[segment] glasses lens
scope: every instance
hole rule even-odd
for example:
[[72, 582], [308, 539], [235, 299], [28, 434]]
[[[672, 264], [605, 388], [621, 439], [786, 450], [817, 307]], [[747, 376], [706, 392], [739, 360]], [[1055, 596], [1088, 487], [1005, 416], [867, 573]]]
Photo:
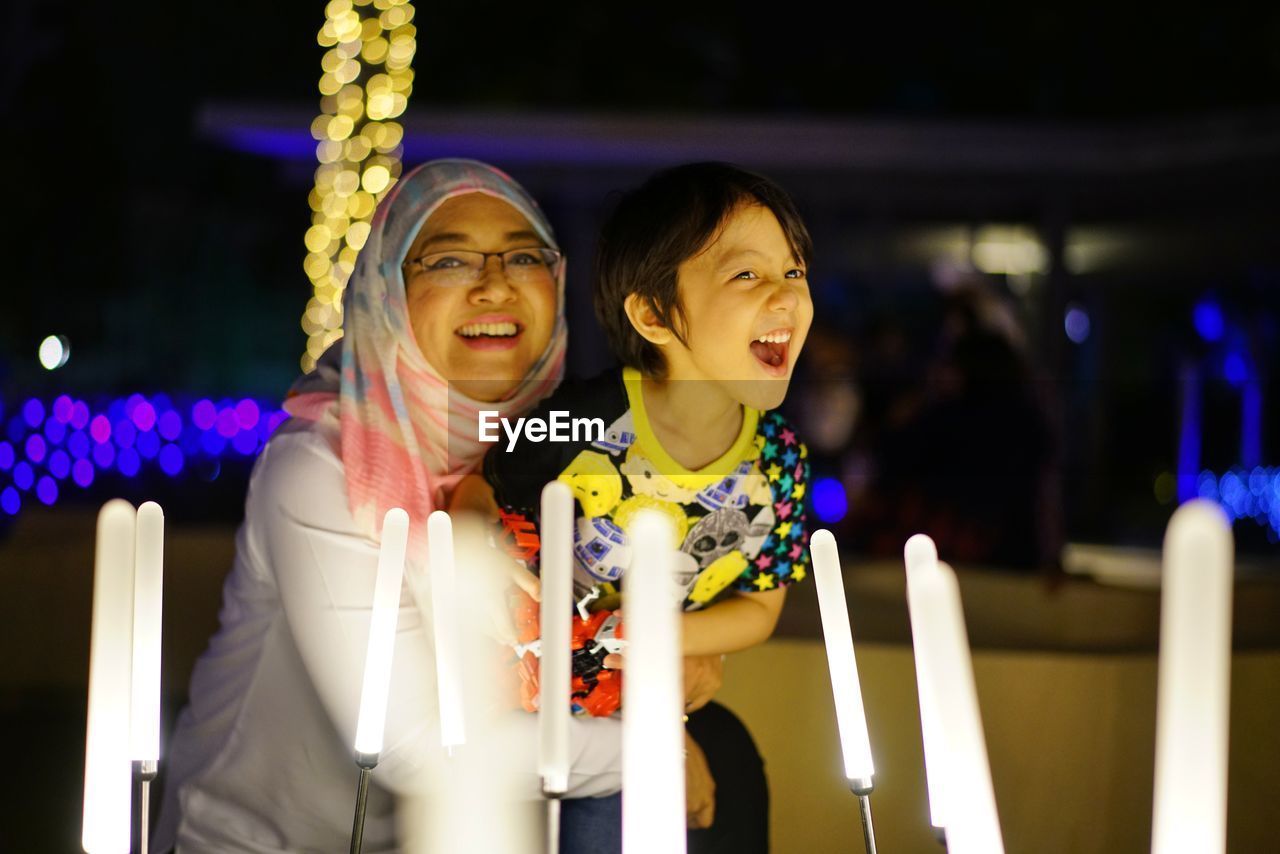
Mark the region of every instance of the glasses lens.
[[454, 251], [424, 256], [419, 262], [424, 274], [431, 284], [439, 286], [452, 286], [465, 285], [477, 280], [484, 265], [485, 257], [482, 253], [463, 251]]
[[551, 277], [552, 270], [559, 256], [554, 250], [542, 248], [513, 249], [503, 254], [503, 262], [506, 275], [512, 280], [518, 282], [529, 282], [545, 280]]

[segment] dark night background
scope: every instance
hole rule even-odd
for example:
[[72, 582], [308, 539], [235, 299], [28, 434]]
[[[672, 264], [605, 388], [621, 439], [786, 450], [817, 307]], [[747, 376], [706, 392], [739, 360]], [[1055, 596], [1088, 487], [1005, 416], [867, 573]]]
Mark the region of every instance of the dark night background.
[[[833, 427], [827, 448], [812, 440], [815, 469], [851, 505], [839, 528], [852, 553], [893, 556], [905, 529], [924, 524], [960, 529], [948, 552], [999, 567], [1057, 572], [1064, 541], [1156, 547], [1176, 502], [1187, 376], [1194, 375], [1200, 414], [1189, 478], [1260, 471], [1280, 508], [1280, 206], [1280, 6], [1090, 8], [1080, 4], [893, 6], [634, 4], [418, 3], [414, 86], [404, 122], [410, 167], [429, 155], [479, 156], [513, 173], [546, 207], [571, 258], [571, 370], [585, 374], [608, 361], [585, 295], [593, 236], [613, 192], [682, 157], [733, 159], [773, 176], [795, 196], [818, 245], [811, 280], [819, 318], [787, 405], [815, 434]], [[70, 394], [93, 402], [139, 393], [278, 402], [295, 376], [306, 339], [298, 323], [311, 292], [302, 264], [315, 159], [306, 129], [317, 112], [324, 3], [77, 4], [13, 0], [0, 35], [5, 301], [0, 317], [0, 427], [17, 446], [24, 400]], [[20, 513], [0, 514], [0, 552], [25, 515], [47, 521], [65, 507], [89, 514], [112, 495], [159, 500], [174, 525], [232, 524], [241, 515], [248, 456], [166, 477], [145, 464], [137, 478], [104, 471], [87, 490], [65, 481], [52, 511], [23, 489]], [[1017, 227], [1049, 253], [1044, 269], [1023, 276], [957, 266], [990, 226]], [[50, 740], [82, 732], [83, 707], [69, 713], [63, 693], [18, 695], [6, 688], [0, 709]], [[1234, 525], [1240, 553], [1275, 578], [1278, 528], [1244, 517]], [[78, 782], [44, 771], [36, 801], [62, 799], [32, 821], [69, 820]], [[35, 358], [41, 340], [54, 333], [71, 342], [70, 362], [49, 372]], [[280, 145], [231, 143], [235, 129], [270, 130]], [[1069, 341], [1063, 317], [1088, 317], [1088, 336]], [[22, 747], [14, 775], [42, 761]], [[49, 760], [74, 765], [81, 741]], [[815, 143], [813, 159], [781, 139]], [[1243, 400], [1255, 394], [1253, 440]], [[12, 483], [12, 461], [0, 471], [0, 491]], [[472, 136], [436, 134], [475, 123]]]
[[[926, 146], [925, 163], [898, 172], [859, 165], [828, 181], [819, 163], [745, 162], [777, 177], [795, 193], [819, 242], [814, 297], [835, 333], [859, 342], [865, 404], [858, 442], [875, 429], [875, 388], [922, 381], [942, 310], [926, 259], [897, 257], [884, 248], [912, 230], [1020, 222], [1034, 229], [1081, 227], [1130, 241], [1126, 255], [1110, 268], [1057, 278], [1047, 299], [1009, 300], [1027, 328], [1031, 356], [1060, 438], [1067, 536], [1154, 542], [1170, 509], [1156, 500], [1151, 484], [1176, 463], [1177, 364], [1189, 354], [1212, 360], [1191, 329], [1192, 306], [1209, 294], [1245, 342], [1252, 372], [1267, 387], [1266, 365], [1275, 358], [1279, 264], [1274, 242], [1280, 113], [1280, 11], [1260, 9], [1235, 15], [1222, 5], [1196, 13], [1034, 8], [1007, 15], [972, 6], [839, 15], [809, 5], [722, 9], [662, 3], [632, 7], [419, 4], [415, 87], [405, 119], [412, 144], [416, 115], [623, 116], [662, 122], [725, 117], [732, 134], [831, 120], [889, 128]], [[8, 310], [0, 316], [0, 390], [10, 418], [24, 396], [165, 391], [278, 398], [294, 375], [304, 342], [297, 320], [310, 293], [301, 265], [312, 162], [306, 156], [256, 155], [221, 143], [208, 115], [307, 122], [316, 112], [321, 4], [203, 4], [157, 9], [17, 3], [6, 31], [2, 110], [8, 133]], [[1031, 133], [1067, 150], [1073, 133], [1135, 133], [1148, 140], [1202, 133], [1222, 151], [1189, 166], [1081, 176], [1035, 167], [1023, 171], [951, 167], [944, 145], [928, 149], [930, 133], [955, 127]], [[519, 153], [492, 158], [534, 189], [582, 257], [609, 190], [630, 185], [652, 169], [650, 161], [574, 168], [572, 153], [546, 163]], [[1203, 464], [1219, 472], [1237, 464], [1238, 413], [1206, 417]], [[583, 301], [576, 309], [573, 367], [588, 371], [606, 358]], [[878, 376], [867, 335], [889, 324], [906, 335], [903, 363]], [[40, 339], [55, 332], [68, 337], [74, 354], [64, 369], [45, 373], [33, 358]], [[1088, 310], [1094, 336], [1079, 346], [1066, 342], [1057, 313], [1067, 301]], [[1229, 387], [1208, 378], [1205, 393], [1234, 410]], [[213, 511], [237, 514], [236, 488], [228, 487]], [[1264, 426], [1275, 423], [1274, 395], [1264, 395]], [[1000, 276], [986, 276], [986, 289], [1010, 297]], [[587, 264], [577, 263], [572, 284], [582, 291]], [[1261, 528], [1245, 536], [1251, 545], [1268, 546]]]

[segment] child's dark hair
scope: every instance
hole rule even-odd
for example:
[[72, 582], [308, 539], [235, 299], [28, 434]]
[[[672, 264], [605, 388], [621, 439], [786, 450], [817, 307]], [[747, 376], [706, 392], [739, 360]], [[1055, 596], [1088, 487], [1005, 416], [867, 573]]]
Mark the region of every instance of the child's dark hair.
[[812, 240], [793, 202], [783, 189], [769, 179], [727, 163], [705, 162], [684, 165], [657, 172], [638, 188], [624, 195], [605, 223], [599, 240], [593, 288], [596, 314], [607, 335], [611, 349], [623, 364], [638, 369], [647, 376], [663, 377], [667, 367], [659, 349], [636, 332], [623, 308], [626, 298], [634, 292], [647, 301], [658, 320], [686, 345], [686, 320], [678, 295], [677, 268], [705, 247], [739, 203], [759, 204], [770, 210], [777, 219], [796, 258], [808, 266], [812, 252]]

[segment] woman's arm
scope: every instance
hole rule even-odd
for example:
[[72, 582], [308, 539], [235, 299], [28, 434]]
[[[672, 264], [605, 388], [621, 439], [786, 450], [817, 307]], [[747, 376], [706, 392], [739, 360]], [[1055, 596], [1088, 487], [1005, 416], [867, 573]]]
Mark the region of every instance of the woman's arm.
[[[352, 744], [356, 728], [379, 547], [361, 535], [347, 507], [344, 476], [339, 461], [320, 445], [317, 436], [276, 437], [264, 452], [264, 472], [254, 478], [246, 508], [248, 536], [245, 546], [254, 552], [253, 563], [275, 578], [288, 630], [321, 703], [344, 744]], [[393, 791], [410, 793], [441, 782], [445, 755], [440, 743], [434, 649], [429, 612], [418, 607], [406, 586], [402, 589], [385, 730], [385, 745], [378, 764], [378, 783]], [[608, 794], [620, 785], [620, 741], [616, 721], [577, 721], [571, 732], [572, 754], [571, 795]], [[511, 766], [532, 793], [537, 791], [536, 764], [531, 754], [511, 757]], [[528, 716], [530, 745], [536, 745], [536, 718]]]

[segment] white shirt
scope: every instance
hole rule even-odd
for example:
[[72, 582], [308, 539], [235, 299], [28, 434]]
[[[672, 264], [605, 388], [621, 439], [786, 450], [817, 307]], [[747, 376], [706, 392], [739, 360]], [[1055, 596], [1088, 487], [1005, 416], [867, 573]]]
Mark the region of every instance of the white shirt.
[[[251, 477], [233, 568], [225, 584], [219, 629], [192, 671], [189, 706], [182, 711], [162, 765], [169, 775], [152, 849], [162, 853], [177, 843], [180, 852], [347, 851], [349, 844], [358, 774], [353, 747], [379, 546], [358, 531], [347, 504], [343, 467], [320, 424], [295, 419], [283, 425], [261, 453]], [[441, 761], [431, 631], [406, 589], [402, 594], [383, 751], [372, 777], [363, 845], [368, 852], [396, 851], [395, 794], [420, 795], [431, 785], [432, 768]], [[616, 718], [574, 718], [569, 798], [608, 795], [621, 789], [621, 721]], [[527, 715], [527, 734], [508, 763], [531, 798], [536, 797], [536, 716]]]

